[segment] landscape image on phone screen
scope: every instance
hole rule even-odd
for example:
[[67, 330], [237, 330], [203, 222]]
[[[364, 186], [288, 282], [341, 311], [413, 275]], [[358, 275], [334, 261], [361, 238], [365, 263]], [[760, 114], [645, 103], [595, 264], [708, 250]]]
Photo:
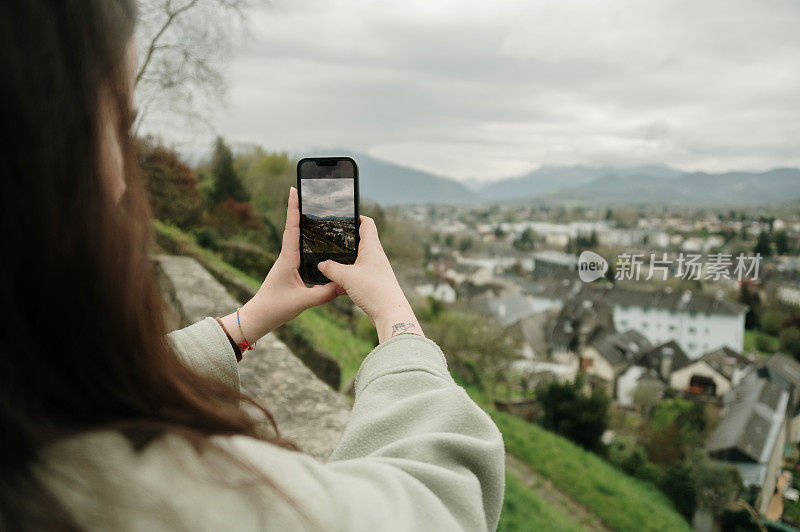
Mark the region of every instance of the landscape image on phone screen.
[[352, 254], [356, 252], [355, 235], [355, 226], [354, 179], [341, 178], [331, 179], [304, 179], [302, 186], [302, 217], [301, 221], [303, 248], [303, 253], [324, 254]]

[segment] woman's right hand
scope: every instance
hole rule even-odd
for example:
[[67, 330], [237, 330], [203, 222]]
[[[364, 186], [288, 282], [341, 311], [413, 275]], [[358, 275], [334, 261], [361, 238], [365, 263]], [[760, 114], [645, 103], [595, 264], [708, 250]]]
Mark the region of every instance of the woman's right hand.
[[422, 335], [422, 330], [397, 280], [380, 242], [374, 220], [365, 216], [360, 216], [360, 240], [357, 259], [353, 265], [341, 264], [331, 260], [323, 261], [317, 266], [323, 274], [344, 289], [353, 302], [362, 309], [376, 328], [380, 344], [388, 338], [404, 332], [414, 333]]

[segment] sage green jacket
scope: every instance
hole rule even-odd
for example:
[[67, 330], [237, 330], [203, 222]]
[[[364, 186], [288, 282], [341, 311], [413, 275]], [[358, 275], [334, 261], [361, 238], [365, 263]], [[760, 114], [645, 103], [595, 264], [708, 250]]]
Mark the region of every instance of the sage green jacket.
[[[211, 450], [196, 451], [185, 439], [176, 435], [165, 436], [138, 451], [116, 431], [93, 432], [67, 439], [44, 449], [37, 472], [81, 527], [92, 530], [259, 530], [406, 531], [493, 530], [497, 527], [504, 491], [504, 450], [501, 435], [493, 422], [450, 377], [443, 354], [434, 341], [413, 335], [400, 335], [380, 344], [366, 357], [356, 377], [354, 406], [344, 434], [327, 462], [253, 438], [241, 436], [211, 438], [230, 454]], [[239, 376], [234, 354], [222, 329], [209, 318], [167, 336], [182, 359], [193, 367], [238, 388]], [[257, 475], [231, 462], [231, 456], [257, 471]]]

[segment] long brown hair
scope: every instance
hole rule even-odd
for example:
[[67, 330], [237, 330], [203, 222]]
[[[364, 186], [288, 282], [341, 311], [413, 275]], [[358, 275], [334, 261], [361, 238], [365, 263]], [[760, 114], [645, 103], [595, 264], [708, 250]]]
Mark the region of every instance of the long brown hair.
[[[129, 122], [130, 110], [125, 55], [134, 28], [135, 0], [26, 0], [0, 3], [0, 109], [1, 235], [4, 249], [0, 265], [0, 338], [0, 529], [36, 523], [53, 498], [31, 478], [30, 467], [42, 447], [68, 435], [103, 427], [118, 427], [140, 446], [168, 430], [199, 436], [198, 442], [213, 434], [255, 434], [254, 421], [239, 408], [240, 394], [220, 382], [201, 376], [182, 365], [164, 340], [162, 301], [153, 281], [148, 251], [151, 240], [150, 216], [145, 193], [136, 170]], [[99, 101], [103, 90], [111, 89], [119, 108], [118, 132], [126, 162], [127, 190], [118, 204], [99, 168]], [[42, 523], [65, 525], [66, 515], [52, 510]]]

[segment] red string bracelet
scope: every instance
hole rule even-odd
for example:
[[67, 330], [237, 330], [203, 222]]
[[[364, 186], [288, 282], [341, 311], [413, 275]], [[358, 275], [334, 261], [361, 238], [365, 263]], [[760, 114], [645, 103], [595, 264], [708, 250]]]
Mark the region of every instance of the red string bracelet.
[[241, 335], [243, 339], [243, 342], [238, 343], [241, 350], [253, 350], [257, 342], [255, 342], [251, 345], [247, 340], [245, 336], [241, 325], [239, 313], [240, 309], [237, 307], [236, 314], [237, 318], [237, 322]]

